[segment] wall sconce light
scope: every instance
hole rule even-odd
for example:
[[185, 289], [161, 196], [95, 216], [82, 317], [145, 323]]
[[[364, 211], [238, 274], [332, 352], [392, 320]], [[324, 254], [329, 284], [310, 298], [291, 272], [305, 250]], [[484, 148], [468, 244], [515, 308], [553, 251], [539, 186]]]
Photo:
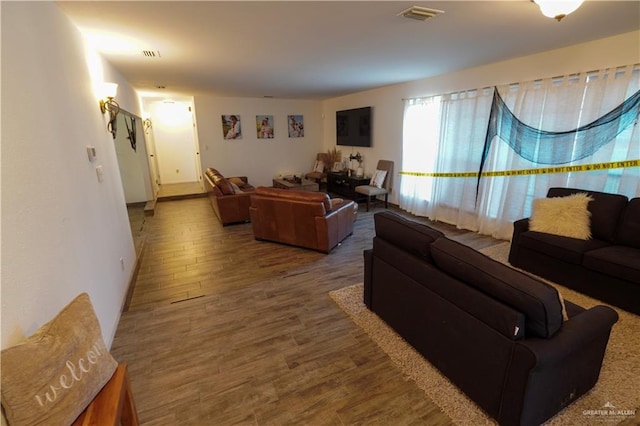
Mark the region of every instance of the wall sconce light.
[[107, 129], [113, 136], [115, 140], [117, 131], [116, 118], [120, 110], [119, 104], [114, 99], [116, 94], [118, 85], [115, 83], [110, 83], [106, 82], [102, 84], [103, 98], [99, 100], [100, 109], [103, 114], [109, 112], [109, 120], [107, 125]]
[[560, 21], [567, 15], [578, 9], [583, 2], [583, 0], [530, 0], [539, 6], [543, 15]]

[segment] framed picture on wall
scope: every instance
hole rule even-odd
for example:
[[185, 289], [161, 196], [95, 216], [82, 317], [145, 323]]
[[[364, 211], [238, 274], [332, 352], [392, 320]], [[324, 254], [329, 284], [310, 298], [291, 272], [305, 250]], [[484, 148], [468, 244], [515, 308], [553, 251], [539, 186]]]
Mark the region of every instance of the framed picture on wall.
[[222, 122], [223, 138], [227, 140], [238, 139], [242, 139], [241, 126], [240, 115], [222, 115]]
[[288, 136], [291, 138], [295, 138], [304, 137], [304, 132], [303, 115], [288, 115], [287, 122], [288, 120]]
[[257, 139], [269, 139], [274, 138], [274, 131], [273, 127], [274, 123], [273, 115], [256, 115], [256, 121]]

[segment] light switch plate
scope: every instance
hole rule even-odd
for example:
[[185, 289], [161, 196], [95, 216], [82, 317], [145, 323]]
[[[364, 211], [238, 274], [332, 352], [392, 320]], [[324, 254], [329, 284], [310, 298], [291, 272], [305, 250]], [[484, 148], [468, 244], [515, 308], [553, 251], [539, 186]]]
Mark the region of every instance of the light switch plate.
[[86, 148], [89, 161], [91, 162], [95, 161], [96, 157], [96, 150], [94, 146], [87, 146]]

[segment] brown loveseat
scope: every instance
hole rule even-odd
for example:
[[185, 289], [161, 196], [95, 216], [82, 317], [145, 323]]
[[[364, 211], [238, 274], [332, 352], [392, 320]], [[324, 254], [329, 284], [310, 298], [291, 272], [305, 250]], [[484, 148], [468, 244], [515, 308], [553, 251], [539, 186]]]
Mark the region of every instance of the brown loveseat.
[[250, 194], [255, 192], [255, 188], [248, 183], [247, 177], [238, 177], [226, 178], [219, 173], [216, 169], [208, 168], [205, 173], [205, 187], [213, 209], [218, 218], [223, 226], [234, 223], [245, 222], [250, 220], [249, 210], [250, 202]]
[[328, 253], [345, 238], [353, 232], [353, 226], [357, 213], [357, 205], [353, 201], [338, 199], [331, 200], [327, 194], [318, 192], [297, 191], [263, 187], [258, 187], [251, 197], [250, 215], [255, 239], [273, 241], [312, 249]]

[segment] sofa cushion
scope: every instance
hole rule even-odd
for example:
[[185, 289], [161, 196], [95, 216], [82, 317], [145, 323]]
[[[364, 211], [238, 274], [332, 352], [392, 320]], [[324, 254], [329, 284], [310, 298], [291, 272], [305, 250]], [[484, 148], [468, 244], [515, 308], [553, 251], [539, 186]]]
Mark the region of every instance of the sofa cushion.
[[236, 185], [237, 187], [242, 188], [247, 182], [241, 178], [239, 177], [230, 177], [232, 178], [228, 178], [229, 182]]
[[[388, 283], [380, 286], [398, 287], [397, 291], [402, 292], [400, 282], [404, 282], [404, 277], [413, 280], [414, 284], [405, 283], [413, 287], [423, 287], [433, 295], [428, 298], [441, 297], [470, 315], [486, 324], [506, 337], [513, 340], [525, 337], [525, 318], [523, 313], [472, 287], [441, 270], [433, 263], [417, 260], [414, 255], [392, 244], [377, 235], [373, 240], [373, 252], [375, 259], [374, 269], [378, 275], [390, 278]], [[400, 315], [405, 314], [401, 310]]]
[[238, 186], [238, 185], [231, 181], [229, 181], [229, 183], [231, 186], [233, 190], [234, 194], [240, 194], [245, 192]]
[[554, 188], [549, 189], [547, 197], [562, 197], [580, 192], [585, 192], [594, 199], [588, 204], [588, 208], [591, 214], [591, 232], [592, 238], [603, 240], [610, 242], [614, 242], [618, 225], [622, 212], [627, 204], [628, 198], [624, 195], [582, 190], [571, 188]]
[[621, 220], [618, 226], [618, 230], [617, 234], [616, 243], [636, 248], [640, 248], [640, 198], [632, 198], [629, 202], [624, 210]]
[[544, 253], [548, 255], [568, 263], [578, 265], [582, 263], [584, 253], [596, 249], [610, 245], [606, 241], [593, 239], [589, 240], [583, 240], [567, 237], [532, 231], [526, 231], [519, 235], [519, 242], [520, 246], [533, 250], [540, 253]]
[[215, 181], [215, 185], [219, 188], [223, 195], [232, 195], [234, 194], [234, 190], [230, 182], [225, 178], [221, 178], [217, 177]]
[[109, 380], [117, 367], [117, 363], [107, 350], [102, 338], [100, 326], [88, 295], [83, 292], [59, 312], [57, 316], [41, 327], [23, 343], [3, 350], [1, 355], [2, 369], [1, 389], [2, 393], [2, 405], [8, 421], [12, 425], [69, 425], [76, 419]]
[[316, 202], [324, 204], [325, 213], [331, 211], [331, 203], [329, 195], [325, 193], [308, 191], [288, 190], [268, 187], [258, 187], [255, 192], [258, 195], [280, 198], [293, 201], [310, 202]]
[[525, 314], [525, 335], [546, 338], [553, 336], [561, 327], [563, 320], [563, 310], [558, 291], [552, 286], [498, 262], [467, 246], [446, 238], [440, 238], [431, 244], [431, 254], [436, 265], [449, 274]]
[[376, 236], [380, 237], [400, 248], [414, 255], [431, 262], [433, 261], [431, 256], [430, 249], [431, 243], [439, 238], [444, 237], [443, 233], [428, 226], [402, 217], [392, 212], [385, 211], [374, 214], [374, 220]]
[[585, 253], [583, 262], [583, 266], [588, 269], [635, 283], [640, 285], [640, 249], [618, 245], [612, 245]]
[[587, 207], [589, 202], [594, 200], [585, 193], [577, 193], [568, 196], [536, 199], [533, 201], [532, 212], [530, 220], [530, 230], [540, 232], [586, 240], [591, 239], [590, 220], [590, 213]]

